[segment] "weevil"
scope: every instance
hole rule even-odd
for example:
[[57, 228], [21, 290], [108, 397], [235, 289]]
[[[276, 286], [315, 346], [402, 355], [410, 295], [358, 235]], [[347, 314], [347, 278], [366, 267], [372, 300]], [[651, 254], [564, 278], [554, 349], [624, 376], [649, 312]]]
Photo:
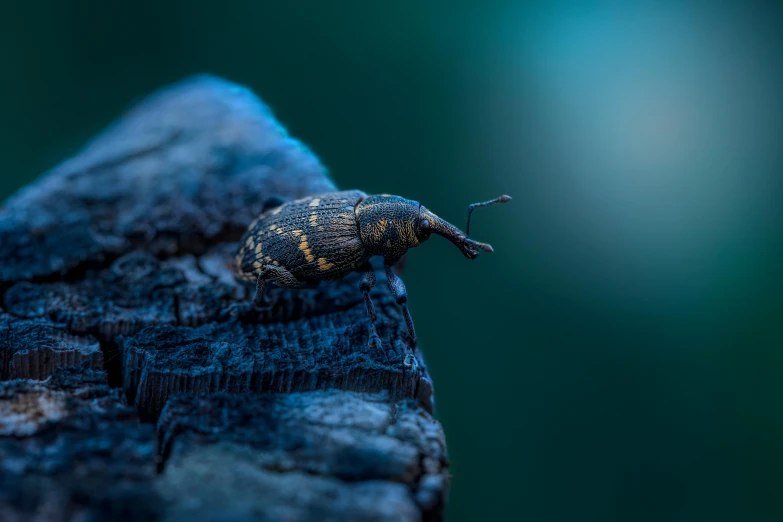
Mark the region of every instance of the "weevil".
[[493, 252], [491, 245], [468, 238], [471, 213], [475, 208], [509, 201], [511, 197], [504, 195], [493, 200], [469, 205], [466, 233], [433, 213], [418, 202], [391, 195], [368, 195], [361, 191], [353, 190], [317, 195], [287, 202], [277, 198], [269, 199], [259, 217], [251, 224], [242, 238], [234, 263], [235, 276], [238, 280], [255, 285], [254, 305], [262, 307], [268, 304], [267, 290], [269, 281], [286, 288], [300, 288], [322, 281], [336, 281], [353, 272], [362, 272], [360, 287], [370, 321], [370, 345], [381, 346], [375, 327], [377, 316], [369, 293], [376, 283], [376, 275], [368, 259], [377, 256], [383, 257], [388, 285], [402, 311], [412, 345], [416, 344], [415, 328], [407, 306], [407, 292], [404, 284], [392, 269], [409, 249], [419, 246], [434, 233], [449, 239], [468, 259], [475, 259], [481, 251]]

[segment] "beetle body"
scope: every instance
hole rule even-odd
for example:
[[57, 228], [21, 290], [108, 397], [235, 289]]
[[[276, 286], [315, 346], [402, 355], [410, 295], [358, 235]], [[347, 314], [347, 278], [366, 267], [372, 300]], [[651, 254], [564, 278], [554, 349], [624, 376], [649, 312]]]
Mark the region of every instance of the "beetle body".
[[[481, 250], [491, 252], [491, 246], [474, 241], [457, 228], [435, 215], [418, 202], [391, 195], [368, 195], [360, 190], [322, 194], [288, 202], [276, 201], [251, 224], [241, 241], [239, 250], [235, 257], [235, 276], [242, 281], [256, 284], [255, 305], [262, 306], [266, 301], [266, 283], [270, 281], [283, 287], [298, 288], [324, 280], [337, 280], [354, 271], [364, 272], [361, 286], [371, 323], [371, 344], [380, 342], [373, 326], [376, 316], [369, 293], [375, 282], [374, 271], [368, 261], [371, 257], [380, 256], [384, 258], [388, 284], [402, 310], [413, 344], [416, 340], [413, 324], [406, 306], [407, 296], [404, 284], [391, 269], [410, 248], [417, 247], [434, 233], [444, 236], [457, 246], [468, 259], [475, 259]], [[473, 205], [469, 208], [508, 201], [508, 195], [492, 201]]]

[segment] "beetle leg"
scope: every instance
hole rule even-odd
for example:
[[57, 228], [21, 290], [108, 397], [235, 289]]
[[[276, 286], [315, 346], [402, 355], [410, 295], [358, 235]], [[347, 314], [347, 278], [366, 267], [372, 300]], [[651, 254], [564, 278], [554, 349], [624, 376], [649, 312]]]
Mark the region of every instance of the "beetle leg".
[[294, 288], [303, 288], [307, 284], [300, 281], [287, 270], [283, 267], [272, 265], [264, 265], [261, 270], [258, 277], [256, 287], [256, 294], [253, 300], [254, 304], [258, 307], [262, 307], [270, 303], [266, 295], [267, 287], [266, 282], [269, 281], [276, 283], [279, 287]]
[[412, 319], [407, 306], [407, 294], [405, 286], [403, 282], [394, 272], [391, 264], [386, 264], [385, 269], [389, 288], [394, 295], [397, 303], [401, 308], [408, 330], [412, 346], [416, 346], [416, 335]]
[[376, 283], [376, 278], [373, 266], [366, 262], [361, 268], [364, 273], [360, 285], [360, 289], [363, 294], [366, 308], [370, 321], [370, 332], [369, 345], [381, 348], [382, 346], [381, 340], [377, 333], [375, 326], [375, 322], [377, 318], [376, 312], [369, 293]]
[[267, 286], [264, 279], [266, 274], [263, 270], [258, 276], [256, 284], [256, 291], [253, 300], [254, 305], [259, 308], [262, 308], [269, 305], [270, 301], [267, 295]]
[[307, 284], [299, 280], [289, 271], [281, 266], [269, 265], [264, 265], [262, 269], [264, 274], [264, 278], [275, 283], [279, 286], [287, 288], [303, 288]]

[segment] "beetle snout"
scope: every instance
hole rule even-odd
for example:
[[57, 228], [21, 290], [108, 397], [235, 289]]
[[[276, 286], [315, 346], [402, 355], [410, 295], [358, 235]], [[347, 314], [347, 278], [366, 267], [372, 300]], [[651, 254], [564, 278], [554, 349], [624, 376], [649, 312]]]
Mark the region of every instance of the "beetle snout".
[[491, 245], [475, 241], [465, 237], [463, 245], [461, 249], [466, 257], [471, 260], [477, 258], [481, 251], [488, 252], [492, 252], [494, 251]]

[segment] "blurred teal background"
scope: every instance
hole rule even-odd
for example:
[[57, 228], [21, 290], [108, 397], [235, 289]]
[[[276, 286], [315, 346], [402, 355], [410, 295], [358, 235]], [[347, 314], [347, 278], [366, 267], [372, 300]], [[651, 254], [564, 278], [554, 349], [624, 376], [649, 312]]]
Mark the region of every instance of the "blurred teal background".
[[503, 520], [563, 521], [783, 521], [783, 80], [783, 17], [767, 4], [690, 3], [618, 4], [489, 2], [207, 2], [11, 2], [0, 6], [0, 115], [0, 200], [71, 154], [143, 94], [192, 73], [210, 72], [247, 85], [270, 105], [281, 122], [319, 155], [340, 187], [399, 194], [416, 199], [462, 227], [467, 203], [507, 193], [515, 197], [510, 205], [476, 211], [473, 237], [493, 244], [497, 252], [470, 263], [450, 244], [437, 238], [410, 254], [405, 278], [421, 343], [436, 384], [437, 413], [446, 430], [453, 467], [450, 521]]

